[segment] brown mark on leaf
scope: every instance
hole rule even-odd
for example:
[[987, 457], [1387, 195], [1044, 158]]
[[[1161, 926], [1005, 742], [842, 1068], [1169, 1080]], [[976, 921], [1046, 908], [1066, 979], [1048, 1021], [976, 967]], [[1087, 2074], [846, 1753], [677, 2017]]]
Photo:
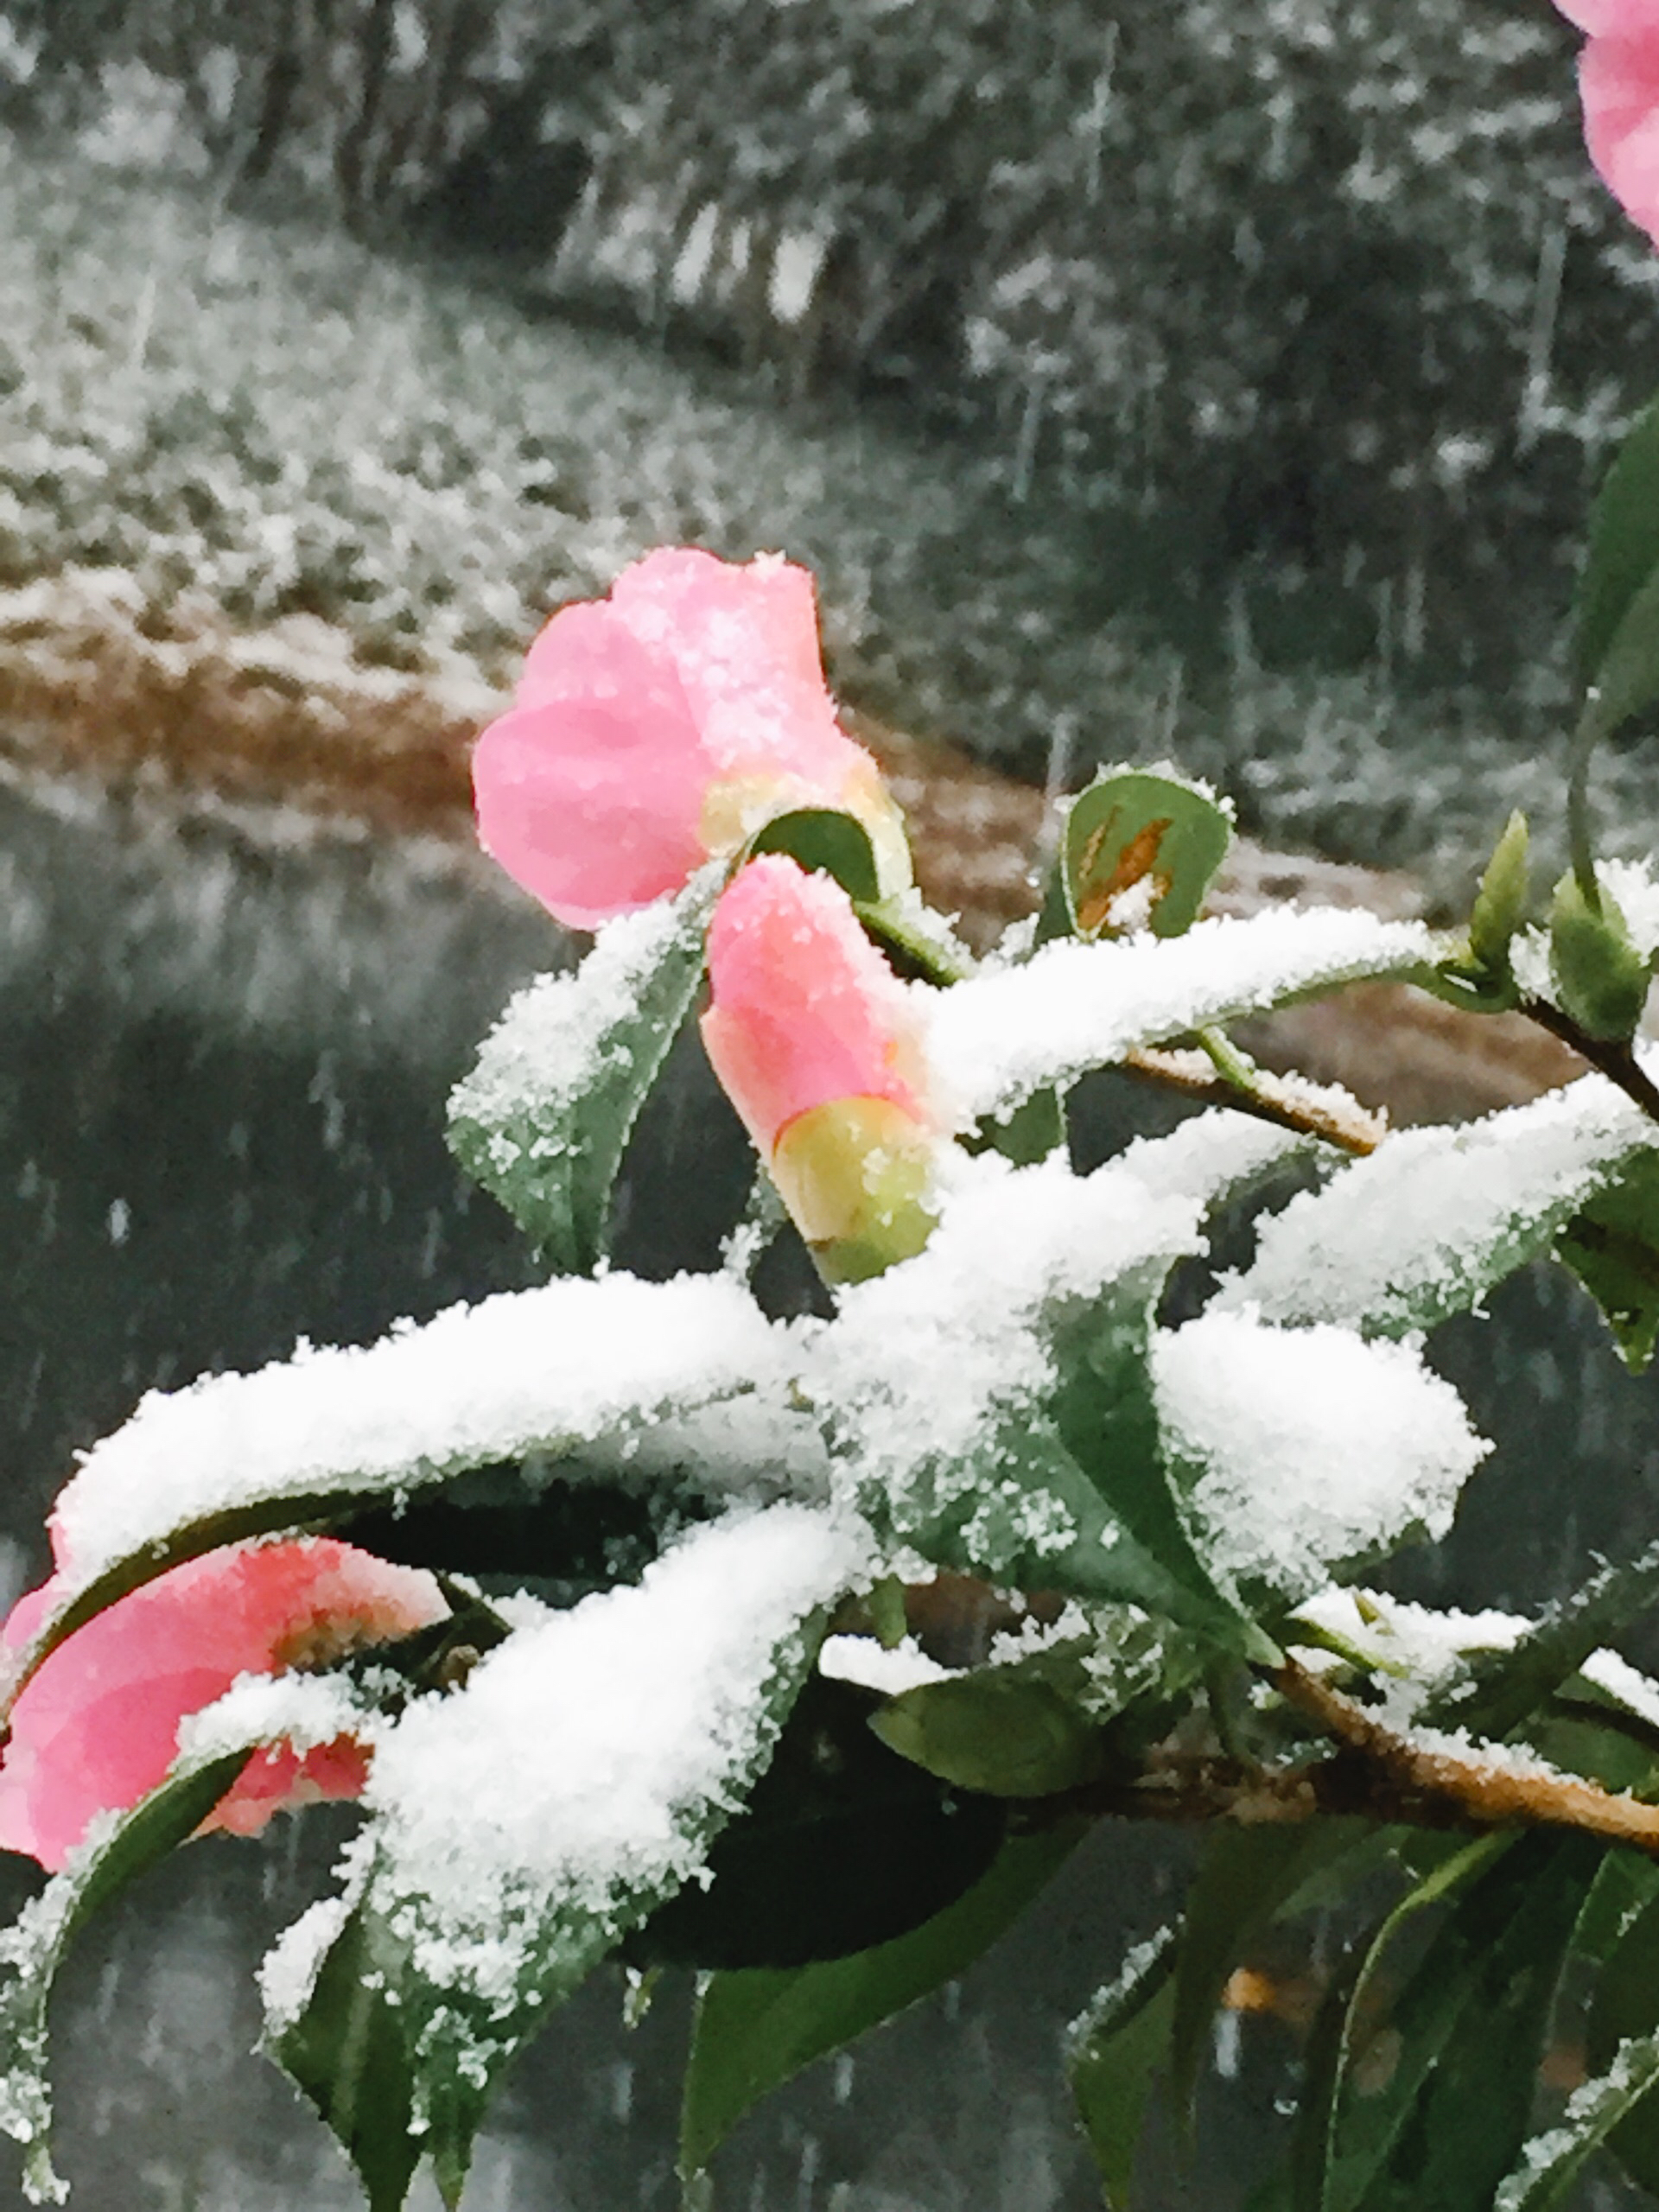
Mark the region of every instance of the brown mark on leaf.
[[[1173, 823], [1168, 817], [1150, 821], [1123, 847], [1109, 875], [1098, 884], [1090, 880], [1102, 848], [1111, 832], [1117, 816], [1109, 815], [1088, 840], [1077, 871], [1078, 883], [1085, 887], [1076, 909], [1078, 929], [1092, 933], [1108, 924], [1112, 904], [1120, 894], [1154, 872], [1163, 837]], [[1154, 876], [1155, 904], [1167, 895], [1171, 879], [1166, 874]]]

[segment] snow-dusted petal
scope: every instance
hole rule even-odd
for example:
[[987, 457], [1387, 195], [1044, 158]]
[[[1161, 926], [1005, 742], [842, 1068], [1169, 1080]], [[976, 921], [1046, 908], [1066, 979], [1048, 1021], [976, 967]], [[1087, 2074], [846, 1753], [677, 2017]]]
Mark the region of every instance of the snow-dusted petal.
[[987, 1112], [1004, 1111], [1050, 1084], [1071, 1083], [1089, 1070], [1120, 1060], [1128, 1051], [1265, 1008], [1292, 995], [1408, 969], [1435, 957], [1433, 935], [1420, 923], [1385, 921], [1360, 910], [1287, 907], [1250, 917], [1205, 919], [1179, 938], [1050, 944], [1022, 967], [992, 969], [940, 993], [918, 984], [930, 1007], [927, 1050], [937, 1082], [964, 1126]]
[[1254, 1309], [1278, 1322], [1336, 1321], [1385, 1337], [1425, 1328], [1476, 1304], [1499, 1281], [1548, 1247], [1564, 1222], [1659, 1132], [1612, 1084], [1592, 1075], [1532, 1102], [1466, 1125], [1407, 1130], [1390, 1136], [1375, 1154], [1343, 1169], [1324, 1190], [1299, 1196], [1261, 1228], [1255, 1262], [1225, 1287], [1217, 1303], [1228, 1310]]
[[54, 1530], [64, 1603], [120, 1561], [215, 1516], [334, 1496], [410, 1491], [458, 1471], [536, 1451], [556, 1453], [650, 1428], [652, 1423], [753, 1392], [777, 1408], [786, 1385], [790, 1340], [730, 1276], [685, 1277], [653, 1284], [619, 1273], [597, 1281], [574, 1279], [449, 1309], [423, 1325], [404, 1325], [369, 1348], [308, 1350], [249, 1375], [206, 1378], [178, 1394], [149, 1395], [125, 1425], [92, 1449], [54, 1507]]
[[1407, 1345], [1370, 1343], [1342, 1327], [1276, 1328], [1245, 1313], [1210, 1311], [1180, 1329], [1155, 1334], [1151, 1357], [1166, 1443], [1190, 1470], [1189, 1503], [1212, 1556], [1225, 1573], [1298, 1597], [1319, 1587], [1337, 1564], [1376, 1552], [1418, 1526], [1437, 1537], [1446, 1531], [1459, 1489], [1491, 1446], [1472, 1431], [1459, 1395]]

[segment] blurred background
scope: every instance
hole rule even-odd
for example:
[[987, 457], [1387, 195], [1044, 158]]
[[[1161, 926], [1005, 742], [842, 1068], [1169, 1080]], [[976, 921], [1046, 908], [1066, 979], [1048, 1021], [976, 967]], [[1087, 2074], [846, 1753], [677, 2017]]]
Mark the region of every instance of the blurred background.
[[[1212, 778], [1273, 846], [1413, 872], [1430, 899], [1455, 896], [1513, 803], [1554, 837], [1568, 613], [1586, 500], [1619, 431], [1659, 379], [1659, 263], [1595, 186], [1578, 136], [1571, 29], [1541, 0], [0, 0], [0, 1595], [41, 1573], [42, 1514], [72, 1460], [143, 1394], [530, 1279], [511, 1225], [461, 1181], [442, 1146], [442, 1100], [512, 987], [574, 949], [468, 849], [463, 753], [544, 614], [658, 542], [785, 550], [818, 574], [832, 678], [874, 732], [954, 744], [1031, 786], [1077, 785], [1101, 761], [1168, 756]], [[720, 2212], [1079, 2212], [1098, 2197], [1066, 2125], [1058, 2032], [1185, 1878], [1185, 1838], [1103, 1831], [1029, 1929], [966, 1981], [777, 2100], [723, 2155]], [[330, 2212], [356, 2201], [330, 2143], [253, 2048], [252, 1959], [325, 1880], [345, 1815], [195, 1847], [141, 1886], [74, 1965], [60, 2009], [66, 2168], [87, 2212]], [[1659, 1478], [1653, 1387], [1623, 1375], [1573, 1287], [1538, 1273], [1431, 1348], [1498, 1443], [1446, 1545], [1401, 1562], [1397, 1586], [1441, 1601], [1535, 1606], [1652, 1529]], [[601, 1974], [525, 2062], [482, 2153], [468, 2212], [671, 2212], [675, 2077], [689, 1990], [672, 1979], [642, 2029], [622, 2030], [620, 1981]], [[1196, 2166], [1150, 2145], [1147, 2205], [1228, 2212], [1262, 2171], [1293, 2063], [1307, 1958], [1267, 1961], [1265, 2009], [1224, 2022]], [[627, 1166], [622, 1258], [651, 1274], [712, 1261], [742, 1141], [689, 1055], [642, 1129]], [[1659, 828], [1650, 730], [1636, 727], [1600, 771], [1610, 844], [1646, 851]], [[948, 839], [1038, 818], [1041, 801], [965, 773]], [[1110, 1083], [1086, 1101], [1078, 1145], [1097, 1153], [1148, 1111]], [[1586, 2183], [1585, 2211], [1625, 2202], [1607, 2174]]]

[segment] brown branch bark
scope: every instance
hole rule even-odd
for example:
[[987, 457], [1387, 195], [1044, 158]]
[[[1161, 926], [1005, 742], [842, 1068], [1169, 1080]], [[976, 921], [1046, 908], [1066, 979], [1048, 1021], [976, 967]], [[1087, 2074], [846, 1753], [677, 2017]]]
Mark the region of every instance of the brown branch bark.
[[1624, 1090], [1648, 1117], [1659, 1122], [1659, 1088], [1641, 1066], [1630, 1041], [1603, 1041], [1588, 1036], [1570, 1017], [1545, 1000], [1523, 1000], [1520, 1011], [1529, 1019], [1565, 1043], [1598, 1071]]

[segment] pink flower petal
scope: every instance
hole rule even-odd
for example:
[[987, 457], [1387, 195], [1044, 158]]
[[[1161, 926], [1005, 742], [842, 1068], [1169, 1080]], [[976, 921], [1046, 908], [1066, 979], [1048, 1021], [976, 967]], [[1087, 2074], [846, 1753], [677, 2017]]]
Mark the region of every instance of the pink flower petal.
[[860, 927], [845, 893], [826, 875], [809, 875], [783, 855], [764, 855], [741, 871], [720, 898], [709, 934], [711, 1005], [702, 1019], [702, 1036], [712, 1065], [765, 1158], [770, 1158], [781, 1132], [797, 1116], [817, 1106], [851, 1096], [884, 1097], [926, 1123], [914, 1017], [907, 995]]
[[874, 764], [840, 728], [821, 669], [811, 576], [772, 556], [734, 566], [695, 549], [661, 549], [622, 572], [607, 601], [569, 606], [553, 616], [530, 651], [513, 709], [482, 733], [473, 761], [481, 843], [519, 882], [568, 925], [588, 928], [676, 890], [712, 851], [729, 852], [777, 806], [821, 804], [871, 810]]
[[[228, 1548], [183, 1564], [121, 1599], [79, 1630], [47, 1659], [18, 1700], [0, 1774], [0, 1847], [28, 1853], [55, 1870], [98, 1813], [135, 1804], [162, 1779], [175, 1754], [180, 1721], [220, 1697], [240, 1675], [325, 1663], [361, 1646], [391, 1639], [443, 1617], [445, 1603], [429, 1574], [390, 1564], [327, 1538]], [[360, 1766], [345, 1751], [329, 1760], [315, 1751], [294, 1761], [288, 1778], [301, 1798], [345, 1784]], [[4, 1626], [6, 1641], [16, 1644], [55, 1594], [51, 1583], [21, 1600]], [[283, 1801], [268, 1776], [244, 1777], [230, 1796], [261, 1805], [260, 1821]], [[228, 1825], [250, 1817], [232, 1808]]]

